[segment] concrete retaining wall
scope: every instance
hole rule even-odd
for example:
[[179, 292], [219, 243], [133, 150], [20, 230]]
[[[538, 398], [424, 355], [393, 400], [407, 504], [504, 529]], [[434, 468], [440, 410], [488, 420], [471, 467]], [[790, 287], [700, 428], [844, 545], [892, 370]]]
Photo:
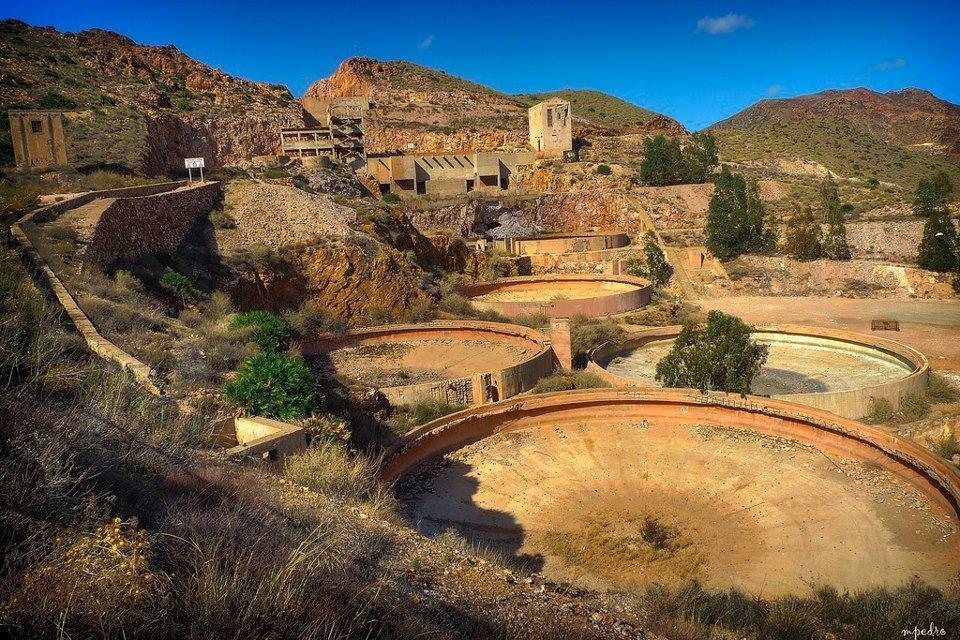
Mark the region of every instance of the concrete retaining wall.
[[440, 399], [452, 404], [483, 404], [490, 401], [485, 391], [491, 385], [496, 388], [498, 399], [508, 398], [533, 388], [539, 379], [553, 372], [557, 365], [557, 359], [549, 342], [541, 332], [521, 326], [479, 321], [459, 321], [387, 326], [352, 330], [343, 335], [329, 335], [299, 343], [297, 347], [303, 355], [313, 355], [348, 347], [416, 340], [492, 340], [521, 344], [526, 347], [536, 346], [538, 353], [526, 361], [499, 370], [477, 373], [467, 377], [403, 386], [378, 388], [393, 405], [408, 404], [428, 398]]
[[630, 237], [625, 233], [613, 233], [611, 234], [552, 235], [524, 238], [507, 238], [494, 241], [494, 247], [514, 255], [532, 255], [594, 252], [625, 247], [630, 244]]
[[510, 318], [524, 315], [543, 314], [551, 318], [571, 317], [577, 314], [583, 314], [591, 317], [612, 315], [629, 312], [649, 304], [653, 288], [649, 281], [626, 275], [560, 275], [559, 274], [505, 278], [486, 283], [479, 283], [465, 287], [460, 291], [465, 297], [470, 298], [509, 288], [520, 288], [535, 289], [539, 286], [562, 282], [574, 282], [598, 285], [604, 282], [612, 282], [633, 285], [633, 290], [607, 295], [598, 292], [597, 297], [568, 299], [557, 299], [546, 301], [471, 301], [477, 308], [491, 310]]
[[[841, 330], [790, 325], [777, 325], [756, 328], [755, 333], [777, 333], [795, 337], [801, 340], [805, 337], [834, 340], [856, 346], [877, 350], [904, 363], [911, 372], [902, 378], [871, 386], [854, 389], [824, 392], [778, 395], [773, 397], [825, 410], [846, 418], [858, 419], [870, 413], [872, 398], [882, 398], [887, 400], [898, 410], [905, 395], [922, 393], [929, 384], [930, 367], [927, 358], [920, 352], [905, 345], [885, 338]], [[614, 387], [644, 387], [644, 383], [611, 373], [604, 366], [615, 357], [654, 341], [675, 339], [682, 327], [676, 325], [648, 330], [632, 336], [621, 345], [597, 347], [592, 354], [587, 369], [605, 380]]]
[[199, 218], [213, 209], [222, 197], [220, 182], [209, 182], [179, 188], [147, 196], [118, 198], [105, 209], [99, 219], [83, 256], [84, 264], [104, 268], [121, 259], [131, 259], [149, 253], [172, 250], [177, 247]]
[[46, 206], [36, 210], [20, 221], [23, 222], [32, 221], [38, 223], [47, 222], [57, 217], [65, 211], [79, 207], [98, 199], [111, 198], [119, 198], [142, 197], [162, 193], [176, 189], [186, 185], [186, 181], [168, 182], [105, 190], [86, 192]]
[[213, 426], [212, 439], [214, 443], [227, 449], [226, 454], [233, 457], [259, 458], [273, 461], [306, 449], [309, 444], [307, 433], [305, 429], [287, 423], [260, 417], [237, 417], [227, 419]]
[[650, 420], [692, 428], [711, 424], [785, 438], [814, 447], [826, 453], [878, 465], [913, 485], [955, 522], [960, 522], [960, 474], [957, 469], [923, 448], [878, 429], [810, 407], [772, 399], [670, 389], [590, 389], [513, 398], [496, 404], [464, 410], [424, 425], [407, 434], [400, 445], [390, 452], [379, 476], [381, 483], [391, 484], [426, 460], [451, 452], [495, 434], [569, 423], [586, 424], [630, 420]]

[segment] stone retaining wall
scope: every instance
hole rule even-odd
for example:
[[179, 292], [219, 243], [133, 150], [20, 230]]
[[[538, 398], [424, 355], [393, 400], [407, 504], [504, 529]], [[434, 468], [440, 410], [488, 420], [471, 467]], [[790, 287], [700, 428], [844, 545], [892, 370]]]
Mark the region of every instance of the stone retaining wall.
[[171, 250], [177, 247], [199, 218], [215, 207], [223, 197], [220, 182], [209, 182], [203, 184], [180, 187], [174, 190], [140, 197], [117, 198], [100, 216], [83, 256], [84, 264], [104, 269], [120, 259], [132, 259], [148, 253]]

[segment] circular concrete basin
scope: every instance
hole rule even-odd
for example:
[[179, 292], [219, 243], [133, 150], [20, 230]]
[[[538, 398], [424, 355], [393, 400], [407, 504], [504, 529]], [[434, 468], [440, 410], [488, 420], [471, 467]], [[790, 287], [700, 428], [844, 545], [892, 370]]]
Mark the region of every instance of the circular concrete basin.
[[[533, 387], [539, 378], [553, 371], [555, 357], [549, 343], [541, 333], [527, 327], [487, 322], [458, 321], [425, 323], [414, 325], [391, 325], [350, 331], [343, 335], [329, 335], [299, 344], [300, 351], [312, 367], [325, 375], [339, 375], [380, 390], [393, 404], [404, 404], [427, 398], [441, 399], [454, 404], [470, 404], [482, 397], [486, 402], [488, 390], [499, 400]], [[483, 387], [474, 398], [475, 385]]]
[[[846, 417], [859, 418], [869, 413], [871, 398], [887, 398], [895, 407], [906, 394], [922, 392], [928, 381], [928, 365], [925, 357], [909, 347], [886, 339], [850, 332], [809, 327], [783, 326], [756, 329], [751, 336], [755, 341], [768, 347], [768, 359], [760, 374], [754, 379], [751, 391], [755, 394], [790, 400], [830, 410]], [[681, 327], [667, 327], [639, 332], [616, 348], [602, 347], [594, 352], [590, 368], [616, 386], [659, 387], [655, 377], [656, 365], [671, 349]]]
[[828, 584], [845, 590], [903, 583], [916, 575], [935, 585], [947, 585], [959, 568], [957, 513], [960, 479], [955, 469], [919, 447], [869, 427], [806, 407], [780, 401], [665, 390], [606, 389], [523, 397], [462, 412], [421, 427], [388, 462], [382, 480], [399, 480], [398, 493], [410, 520], [429, 536], [450, 528], [478, 545], [494, 548], [552, 579], [594, 588], [634, 589], [653, 582], [676, 585], [695, 579], [712, 588], [738, 588], [764, 597], [808, 592], [811, 585]]
[[553, 318], [584, 314], [591, 317], [611, 315], [631, 311], [649, 304], [652, 288], [650, 282], [642, 279], [624, 275], [540, 275], [498, 279], [492, 282], [473, 284], [462, 289], [462, 294], [480, 309], [491, 310], [511, 318], [523, 315], [543, 314]]

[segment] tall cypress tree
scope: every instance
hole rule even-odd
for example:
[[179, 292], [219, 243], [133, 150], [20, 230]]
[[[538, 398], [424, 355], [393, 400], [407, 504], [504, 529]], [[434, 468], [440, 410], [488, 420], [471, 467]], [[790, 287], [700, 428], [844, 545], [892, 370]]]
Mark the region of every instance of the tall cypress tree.
[[847, 260], [851, 258], [851, 251], [847, 238], [843, 214], [843, 208], [836, 183], [831, 178], [821, 184], [820, 195], [824, 210], [825, 219], [828, 225], [828, 230], [822, 241], [823, 253], [829, 258], [835, 260]]
[[775, 240], [774, 231], [766, 226], [765, 211], [755, 180], [748, 182], [743, 176], [732, 174], [727, 167], [723, 168], [715, 180], [715, 189], [709, 205], [706, 226], [706, 247], [721, 260], [730, 260], [744, 253], [763, 251], [769, 248]]
[[929, 217], [924, 225], [923, 236], [919, 245], [917, 262], [922, 268], [939, 272], [947, 272], [958, 268], [958, 257], [957, 232], [950, 218], [945, 214], [940, 213]]

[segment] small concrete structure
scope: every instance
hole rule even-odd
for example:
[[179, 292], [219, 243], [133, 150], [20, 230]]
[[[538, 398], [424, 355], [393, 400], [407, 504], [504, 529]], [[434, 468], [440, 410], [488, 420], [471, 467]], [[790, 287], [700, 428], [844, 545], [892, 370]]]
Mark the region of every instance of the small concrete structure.
[[[906, 395], [923, 393], [929, 383], [929, 363], [923, 354], [903, 344], [879, 337], [840, 330], [790, 325], [756, 327], [752, 337], [770, 348], [768, 362], [754, 381], [753, 392], [825, 410], [847, 418], [858, 419], [870, 413], [873, 399], [886, 399], [896, 410]], [[682, 327], [670, 326], [637, 332], [621, 344], [613, 346], [601, 345], [592, 354], [586, 368], [616, 387], [659, 387], [653, 376], [656, 363], [669, 349]]]
[[214, 425], [211, 437], [214, 443], [227, 449], [227, 455], [233, 457], [258, 458], [271, 461], [279, 460], [286, 456], [306, 449], [309, 444], [308, 432], [301, 427], [270, 419], [259, 417], [236, 417], [224, 420]]
[[378, 389], [393, 405], [403, 405], [426, 399], [436, 399], [454, 405], [475, 405], [498, 401], [531, 389], [540, 378], [553, 372], [557, 365], [557, 358], [548, 340], [540, 332], [521, 326], [479, 321], [439, 321], [420, 324], [398, 325], [352, 330], [343, 335], [328, 335], [299, 343], [297, 348], [312, 365], [329, 376], [342, 375]]
[[48, 110], [10, 110], [8, 114], [16, 165], [25, 169], [41, 168], [67, 164], [67, 159], [61, 112]]
[[307, 158], [322, 156], [334, 157], [348, 161], [363, 160], [365, 156], [363, 137], [363, 125], [365, 114], [370, 105], [369, 98], [360, 96], [325, 99], [304, 97], [301, 102], [305, 126], [300, 128], [281, 128], [280, 133], [282, 153], [290, 157]]
[[629, 312], [649, 304], [653, 286], [649, 281], [627, 275], [567, 275], [553, 274], [506, 278], [466, 286], [460, 290], [477, 308], [494, 311], [509, 318], [525, 315], [543, 314], [551, 318], [568, 318], [578, 314], [583, 314], [591, 317], [612, 315]]
[[558, 98], [552, 98], [535, 105], [528, 110], [529, 130], [529, 142], [532, 149], [543, 156], [562, 156], [573, 149], [572, 138], [572, 116], [569, 102]]

